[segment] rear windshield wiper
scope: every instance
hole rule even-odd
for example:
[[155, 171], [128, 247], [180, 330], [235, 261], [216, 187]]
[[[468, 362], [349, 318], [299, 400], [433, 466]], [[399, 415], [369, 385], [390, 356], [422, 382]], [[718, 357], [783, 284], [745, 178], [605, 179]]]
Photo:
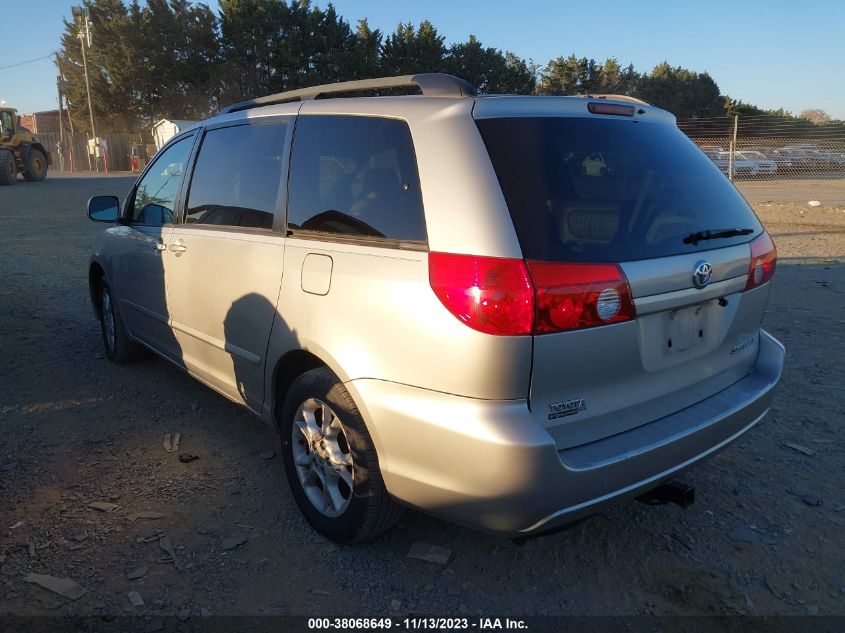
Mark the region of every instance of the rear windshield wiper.
[[683, 240], [683, 244], [689, 244], [696, 245], [700, 242], [706, 240], [739, 236], [748, 235], [753, 233], [755, 229], [747, 228], [730, 228], [728, 229], [704, 230], [696, 232], [686, 236]]

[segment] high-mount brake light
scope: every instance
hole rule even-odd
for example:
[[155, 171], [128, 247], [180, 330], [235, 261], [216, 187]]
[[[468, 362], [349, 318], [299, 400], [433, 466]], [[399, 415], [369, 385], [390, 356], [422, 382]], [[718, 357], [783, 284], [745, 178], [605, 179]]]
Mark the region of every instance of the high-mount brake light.
[[442, 303], [454, 316], [473, 329], [494, 335], [518, 335], [541, 334], [591, 327], [635, 319], [635, 310], [629, 285], [620, 268], [613, 264], [585, 264], [544, 262], [439, 253], [429, 253], [429, 273], [431, 287]]
[[764, 231], [761, 235], [756, 238], [750, 243], [751, 254], [746, 291], [757, 287], [771, 280], [775, 272], [777, 256], [776, 252], [776, 248], [771, 238], [768, 233]]
[[588, 111], [595, 114], [601, 114], [623, 116], [634, 116], [635, 112], [635, 107], [626, 105], [622, 105], [609, 103], [589, 102], [587, 105]]

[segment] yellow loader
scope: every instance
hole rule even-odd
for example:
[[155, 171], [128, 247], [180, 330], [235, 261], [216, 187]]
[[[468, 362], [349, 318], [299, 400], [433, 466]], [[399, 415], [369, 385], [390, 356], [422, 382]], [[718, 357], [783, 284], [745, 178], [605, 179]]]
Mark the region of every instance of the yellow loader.
[[17, 174], [21, 173], [27, 181], [41, 181], [46, 177], [49, 161], [49, 154], [33, 133], [17, 124], [17, 117], [16, 110], [11, 108], [0, 108], [0, 185], [11, 185], [17, 183]]

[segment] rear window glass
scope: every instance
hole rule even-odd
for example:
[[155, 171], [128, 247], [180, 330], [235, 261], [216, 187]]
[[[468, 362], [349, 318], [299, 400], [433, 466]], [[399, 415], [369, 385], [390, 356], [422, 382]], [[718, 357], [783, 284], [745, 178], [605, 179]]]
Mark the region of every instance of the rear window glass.
[[[491, 158], [526, 258], [549, 261], [619, 262], [683, 254], [748, 242], [763, 229], [744, 199], [711, 161], [675, 127], [668, 125], [570, 117], [480, 119], [476, 121]], [[698, 231], [748, 227], [755, 231], [749, 235], [700, 241], [697, 245], [683, 243], [683, 238]]]
[[412, 142], [407, 124], [400, 120], [351, 116], [301, 116], [297, 123], [293, 144], [289, 188], [288, 227], [295, 230], [406, 241], [426, 241], [426, 234], [417, 166]]

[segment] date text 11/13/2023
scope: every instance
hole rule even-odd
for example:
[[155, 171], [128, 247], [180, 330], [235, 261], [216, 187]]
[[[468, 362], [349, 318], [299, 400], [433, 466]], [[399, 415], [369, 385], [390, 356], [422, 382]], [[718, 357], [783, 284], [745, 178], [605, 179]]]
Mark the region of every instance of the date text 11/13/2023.
[[527, 623], [521, 619], [486, 617], [471, 618], [463, 617], [454, 618], [448, 617], [407, 617], [402, 619], [394, 618], [308, 618], [308, 630], [388, 630], [392, 629], [401, 630], [523, 630], [528, 628]]

